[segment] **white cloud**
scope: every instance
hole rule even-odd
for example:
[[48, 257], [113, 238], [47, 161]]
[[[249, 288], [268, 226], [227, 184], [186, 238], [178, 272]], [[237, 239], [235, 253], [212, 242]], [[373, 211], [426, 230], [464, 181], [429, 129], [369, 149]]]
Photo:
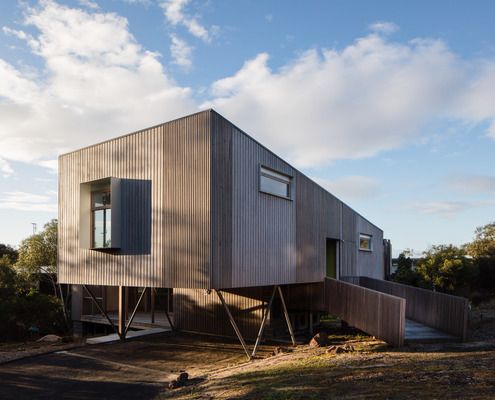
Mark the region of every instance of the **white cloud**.
[[57, 212], [57, 201], [53, 193], [48, 193], [45, 195], [36, 194], [18, 191], [13, 191], [11, 192], [7, 192], [0, 195], [0, 209], [5, 209], [25, 211], [32, 211], [53, 212]]
[[152, 4], [151, 1], [152, 0], [122, 0], [126, 3], [131, 4], [139, 4], [144, 6], [148, 6]]
[[384, 151], [394, 149], [417, 140], [426, 124], [441, 118], [479, 123], [488, 120], [494, 128], [487, 134], [495, 134], [495, 63], [468, 62], [459, 59], [442, 41], [418, 39], [405, 44], [392, 42], [379, 35], [371, 34], [340, 50], [309, 50], [275, 72], [268, 65], [269, 54], [262, 53], [247, 62], [232, 76], [213, 82], [211, 89], [213, 100], [205, 102], [204, 106], [214, 107], [276, 152], [287, 157], [298, 166], [312, 166], [330, 163], [335, 160], [370, 157]]
[[266, 14], [264, 17], [267, 22], [270, 23], [273, 21], [273, 15], [271, 14]]
[[113, 13], [92, 12], [68, 7], [51, 0], [43, 0], [38, 7], [30, 7], [25, 10], [25, 25], [35, 29], [33, 36], [15, 35], [25, 40], [29, 49], [43, 60], [43, 70], [37, 73], [22, 70], [0, 59], [0, 145], [0, 159], [38, 163], [42, 160], [51, 159], [59, 153], [104, 140], [111, 137], [165, 121], [197, 110], [197, 106], [191, 99], [191, 89], [178, 86], [169, 78], [159, 60], [159, 55], [145, 50], [129, 32], [127, 20]]
[[186, 41], [183, 40], [174, 34], [170, 35], [171, 40], [170, 51], [173, 58], [173, 62], [181, 67], [187, 71], [192, 67], [192, 47], [188, 45]]
[[26, 40], [30, 39], [30, 36], [23, 31], [22, 30], [18, 30], [12, 29], [6, 26], [5, 25], [2, 29], [5, 35], [14, 36], [22, 40]]
[[14, 174], [14, 170], [11, 167], [9, 163], [5, 160], [1, 158], [0, 159], [0, 174], [4, 177], [8, 177]]
[[79, 5], [92, 9], [99, 9], [99, 5], [94, 1], [88, 0], [77, 0]]
[[465, 176], [459, 176], [450, 178], [447, 182], [448, 186], [456, 190], [460, 191], [464, 193], [495, 193], [495, 176], [471, 175], [467, 175]]
[[318, 178], [314, 179], [318, 184], [326, 189], [335, 196], [345, 201], [348, 200], [363, 200], [368, 199], [377, 195], [380, 187], [379, 182], [370, 177], [364, 176], [347, 176], [334, 180], [330, 180]]
[[369, 29], [374, 32], [378, 33], [389, 34], [393, 33], [399, 30], [399, 26], [392, 22], [380, 21], [379, 21], [369, 25]]
[[434, 201], [418, 202], [410, 204], [409, 208], [417, 211], [423, 214], [432, 214], [448, 218], [453, 217], [461, 213], [474, 208], [495, 206], [495, 201], [484, 201], [480, 202], [470, 201], [452, 201], [448, 200], [446, 201]]
[[164, 11], [165, 16], [168, 22], [175, 26], [176, 25], [182, 25], [194, 36], [206, 42], [211, 42], [212, 34], [204, 26], [200, 24], [196, 18], [191, 16], [184, 11], [184, 8], [189, 4], [190, 0], [168, 0], [161, 3], [161, 6]]
[[38, 162], [38, 166], [39, 165], [50, 170], [50, 172], [57, 174], [58, 172], [58, 160], [56, 159], [52, 160], [43, 160]]

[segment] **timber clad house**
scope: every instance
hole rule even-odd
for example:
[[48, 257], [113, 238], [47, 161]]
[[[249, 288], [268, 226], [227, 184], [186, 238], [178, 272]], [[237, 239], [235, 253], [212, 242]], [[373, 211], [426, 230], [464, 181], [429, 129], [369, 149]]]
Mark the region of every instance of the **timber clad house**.
[[[58, 281], [73, 285], [72, 316], [76, 333], [90, 332], [95, 323], [112, 325], [123, 339], [128, 330], [165, 326], [181, 330], [239, 337], [244, 345], [244, 338], [278, 337], [309, 329], [318, 322], [320, 313], [331, 313], [368, 332], [397, 345], [403, 344], [405, 317], [442, 328], [441, 322], [422, 321], [417, 311], [409, 310], [414, 305], [405, 289], [383, 280], [390, 268], [390, 242], [384, 241], [382, 230], [370, 222], [214, 111], [208, 110], [62, 155], [59, 159], [59, 232]], [[460, 337], [466, 332], [455, 331]]]

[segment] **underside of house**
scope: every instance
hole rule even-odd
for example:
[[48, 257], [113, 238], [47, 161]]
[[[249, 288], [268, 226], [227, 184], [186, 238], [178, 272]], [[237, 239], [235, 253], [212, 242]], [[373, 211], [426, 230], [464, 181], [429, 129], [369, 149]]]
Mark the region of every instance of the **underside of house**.
[[[357, 327], [399, 346], [404, 342], [405, 318], [428, 321], [432, 326], [443, 327], [443, 316], [457, 306], [462, 319], [466, 304], [438, 295], [433, 299], [419, 290], [413, 293], [383, 280], [390, 269], [390, 245], [379, 228], [214, 111], [208, 110], [63, 155], [59, 159], [59, 235], [58, 282], [73, 284], [72, 315], [76, 332], [88, 333], [99, 327], [111, 326], [123, 339], [131, 329], [164, 328], [231, 336], [236, 335], [244, 344], [244, 339], [294, 337], [294, 331], [311, 331], [322, 314], [334, 314]], [[428, 320], [431, 307], [420, 302], [427, 298], [439, 304], [437, 322]], [[463, 338], [466, 334], [456, 328], [456, 335]]]

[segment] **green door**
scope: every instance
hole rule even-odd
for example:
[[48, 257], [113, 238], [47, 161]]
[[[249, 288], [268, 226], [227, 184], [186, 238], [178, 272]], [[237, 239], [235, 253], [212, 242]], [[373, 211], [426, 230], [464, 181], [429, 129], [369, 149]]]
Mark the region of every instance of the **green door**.
[[337, 264], [337, 240], [327, 239], [326, 242], [326, 277], [336, 278]]

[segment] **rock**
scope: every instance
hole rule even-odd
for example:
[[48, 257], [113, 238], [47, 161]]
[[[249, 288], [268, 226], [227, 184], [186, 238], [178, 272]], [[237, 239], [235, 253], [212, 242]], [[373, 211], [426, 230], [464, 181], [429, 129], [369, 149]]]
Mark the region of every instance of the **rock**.
[[52, 334], [48, 334], [37, 340], [37, 342], [55, 343], [59, 343], [62, 342], [62, 338], [59, 336]]
[[310, 340], [309, 345], [311, 347], [319, 347], [326, 346], [328, 343], [328, 334], [325, 332], [319, 332]]
[[187, 381], [189, 377], [187, 372], [181, 372], [177, 378], [177, 380], [179, 383], [183, 383], [187, 382]]
[[168, 388], [172, 390], [186, 385], [189, 379], [189, 376], [187, 372], [183, 371], [177, 376], [177, 378], [176, 379], [171, 381], [168, 386]]

